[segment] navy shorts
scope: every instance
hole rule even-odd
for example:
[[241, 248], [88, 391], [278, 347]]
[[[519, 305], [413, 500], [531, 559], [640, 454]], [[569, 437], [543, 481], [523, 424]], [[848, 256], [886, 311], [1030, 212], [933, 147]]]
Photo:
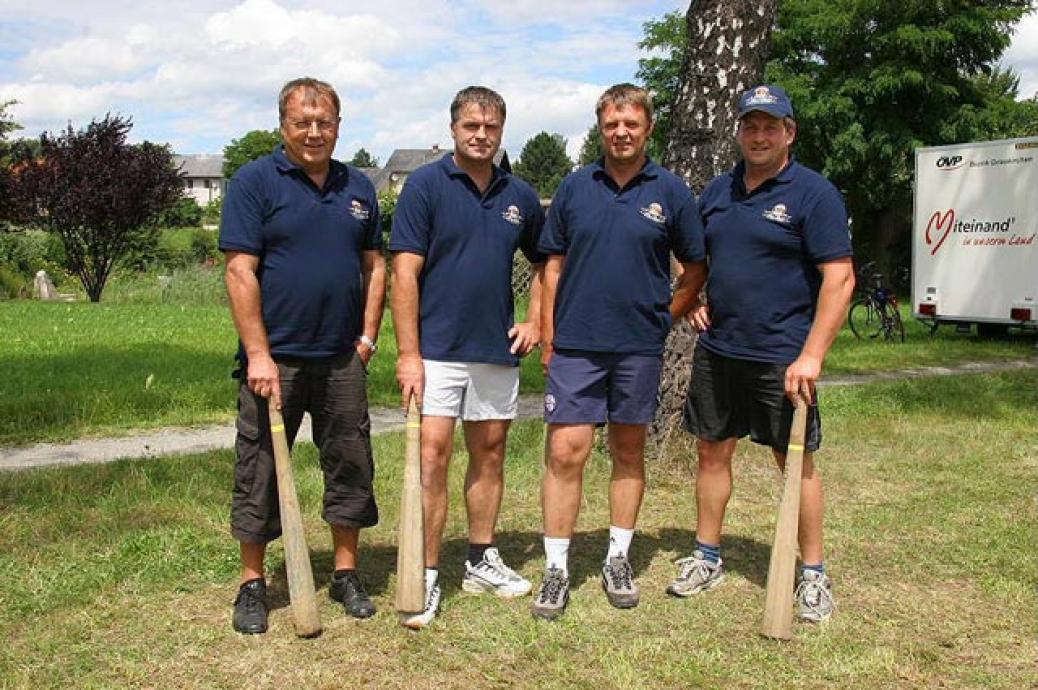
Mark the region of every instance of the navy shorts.
[[545, 399], [545, 421], [551, 424], [600, 424], [608, 422], [627, 424], [647, 424], [652, 421], [659, 402], [658, 392], [661, 369], [661, 357], [635, 354], [609, 353], [574, 350], [555, 350], [549, 365]]
[[[723, 357], [697, 344], [693, 358], [692, 378], [684, 410], [685, 425], [688, 431], [702, 440], [715, 441], [750, 436], [751, 440], [783, 453], [787, 450], [794, 407], [785, 394], [785, 372], [788, 365], [750, 361]], [[805, 446], [808, 452], [816, 451], [821, 443], [821, 424], [818, 412], [817, 401], [808, 408], [808, 423]]]

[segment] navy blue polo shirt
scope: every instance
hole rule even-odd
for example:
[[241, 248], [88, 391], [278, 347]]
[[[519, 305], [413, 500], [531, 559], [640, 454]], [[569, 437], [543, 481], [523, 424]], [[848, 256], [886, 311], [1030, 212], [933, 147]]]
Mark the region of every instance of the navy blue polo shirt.
[[703, 261], [705, 253], [700, 214], [692, 190], [679, 178], [650, 160], [623, 189], [618, 188], [599, 160], [567, 176], [555, 194], [538, 248], [546, 254], [566, 256], [556, 295], [554, 348], [651, 355], [659, 355], [671, 323], [669, 308], [671, 298], [669, 252], [683, 262]]
[[328, 357], [348, 351], [361, 332], [363, 316], [362, 251], [380, 248], [379, 210], [374, 186], [359, 170], [333, 160], [324, 189], [318, 189], [302, 169], [290, 161], [280, 146], [271, 154], [244, 165], [230, 181], [223, 204], [219, 248], [223, 251], [239, 251], [259, 256], [258, 278], [260, 285], [263, 320], [273, 356]]
[[817, 265], [853, 255], [846, 212], [840, 193], [828, 180], [792, 159], [780, 173], [748, 194], [744, 185], [744, 163], [710, 181], [700, 198], [709, 260], [707, 291], [711, 312], [711, 328], [700, 336], [699, 342], [711, 352], [732, 358], [783, 364], [792, 363], [799, 355], [813, 322], [821, 279]]
[[535, 248], [545, 218], [536, 193], [527, 183], [495, 167], [488, 187], [482, 194], [469, 176], [456, 165], [450, 152], [437, 161], [424, 165], [408, 176], [395, 208], [389, 249], [393, 251], [420, 254], [426, 259], [419, 277], [420, 303], [419, 337], [422, 358], [433, 360], [518, 365], [518, 358], [510, 353], [511, 342], [507, 334], [515, 322], [511, 279], [514, 253], [520, 248], [531, 264], [545, 261]]

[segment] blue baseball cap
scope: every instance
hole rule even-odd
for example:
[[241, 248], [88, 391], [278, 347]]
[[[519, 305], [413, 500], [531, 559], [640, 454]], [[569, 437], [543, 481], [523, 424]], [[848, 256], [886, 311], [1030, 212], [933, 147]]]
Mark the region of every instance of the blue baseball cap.
[[784, 89], [778, 86], [764, 84], [751, 89], [743, 93], [740, 99], [738, 119], [741, 119], [751, 111], [761, 111], [778, 118], [794, 118], [794, 112], [789, 98]]

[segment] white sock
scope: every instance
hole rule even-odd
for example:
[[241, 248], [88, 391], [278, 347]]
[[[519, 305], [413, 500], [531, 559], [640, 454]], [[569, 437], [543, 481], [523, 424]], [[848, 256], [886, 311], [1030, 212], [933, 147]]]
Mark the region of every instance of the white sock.
[[609, 529], [610, 536], [608, 550], [606, 557], [606, 563], [611, 558], [615, 556], [622, 556], [626, 559], [634, 533], [634, 529], [627, 529], [611, 525]]
[[545, 536], [543, 539], [546, 558], [546, 569], [556, 568], [561, 569], [568, 578], [568, 550], [570, 542], [570, 538], [554, 538]]
[[438, 579], [438, 568], [425, 568], [424, 575], [425, 573], [425, 586], [427, 590], [431, 589], [436, 583]]

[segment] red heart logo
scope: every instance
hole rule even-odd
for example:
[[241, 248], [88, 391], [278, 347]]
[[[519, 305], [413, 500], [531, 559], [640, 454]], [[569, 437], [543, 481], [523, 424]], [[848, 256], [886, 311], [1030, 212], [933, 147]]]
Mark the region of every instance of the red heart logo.
[[[925, 234], [925, 238], [928, 245], [933, 245], [930, 255], [934, 255], [944, 242], [954, 226], [955, 214], [953, 209], [949, 209], [942, 215], [940, 211], [934, 213], [930, 219]], [[930, 230], [943, 231], [943, 234], [935, 244]]]

